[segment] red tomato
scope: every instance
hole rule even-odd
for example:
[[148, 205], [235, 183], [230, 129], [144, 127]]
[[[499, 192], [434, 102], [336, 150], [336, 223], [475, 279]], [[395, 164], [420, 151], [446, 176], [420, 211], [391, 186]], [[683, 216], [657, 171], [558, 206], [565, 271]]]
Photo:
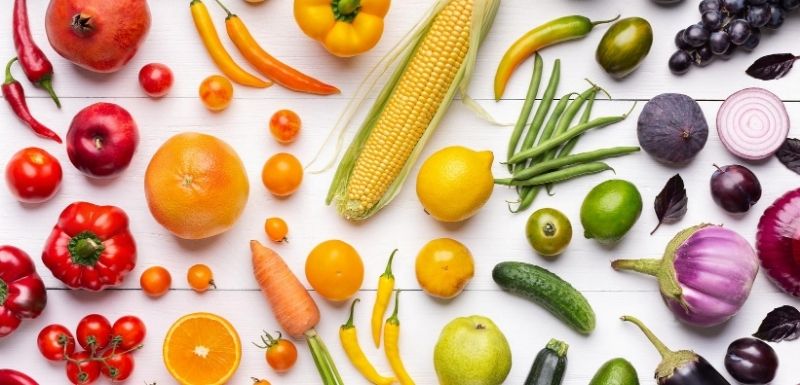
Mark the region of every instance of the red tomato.
[[146, 334], [146, 328], [144, 323], [137, 317], [128, 315], [120, 318], [113, 324], [112, 330], [113, 338], [117, 341], [118, 339], [117, 351], [126, 351], [142, 344]]
[[142, 67], [138, 76], [139, 82], [145, 93], [149, 96], [155, 98], [159, 98], [165, 96], [170, 90], [174, 80], [172, 71], [166, 65], [159, 63], [151, 63]]
[[101, 373], [112, 380], [112, 382], [120, 382], [129, 378], [135, 366], [132, 354], [128, 353], [116, 353], [112, 355], [111, 351], [107, 351], [103, 356], [105, 360], [105, 365], [100, 366]]
[[112, 332], [112, 327], [108, 319], [101, 315], [97, 314], [90, 314], [83, 318], [78, 324], [76, 332], [78, 342], [80, 346], [87, 350], [92, 350], [92, 345], [96, 351], [100, 351], [111, 343]]
[[69, 380], [72, 384], [81, 385], [87, 385], [91, 384], [97, 380], [100, 374], [101, 365], [99, 361], [92, 360], [89, 352], [85, 351], [82, 351], [71, 356], [71, 360], [66, 364], [66, 373]]
[[11, 192], [18, 201], [28, 203], [39, 203], [51, 199], [59, 189], [62, 178], [62, 169], [58, 160], [42, 148], [30, 147], [18, 151], [11, 159], [6, 168], [6, 182]]
[[37, 338], [37, 345], [42, 355], [48, 360], [57, 361], [63, 360], [65, 356], [71, 356], [75, 350], [74, 338], [72, 334], [65, 326], [57, 324], [51, 324], [41, 330]]
[[270, 131], [275, 140], [281, 143], [286, 144], [295, 141], [301, 127], [301, 121], [298, 115], [290, 110], [284, 109], [276, 112], [271, 118], [269, 124]]

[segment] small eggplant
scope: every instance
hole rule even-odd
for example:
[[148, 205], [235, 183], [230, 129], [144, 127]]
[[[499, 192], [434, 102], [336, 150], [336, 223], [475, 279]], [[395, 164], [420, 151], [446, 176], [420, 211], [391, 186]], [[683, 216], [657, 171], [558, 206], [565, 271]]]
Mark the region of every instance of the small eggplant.
[[673, 351], [668, 348], [640, 321], [634, 317], [628, 316], [624, 316], [620, 318], [624, 321], [631, 322], [638, 326], [648, 339], [655, 347], [662, 357], [662, 361], [658, 366], [655, 372], [655, 377], [659, 385], [731, 385], [706, 359], [690, 350]]
[[698, 327], [709, 327], [718, 325], [728, 320], [738, 312], [748, 297], [759, 267], [755, 252], [746, 240], [734, 231], [715, 225], [702, 224], [685, 229], [678, 233], [669, 243], [662, 259], [620, 260], [613, 261], [612, 266], [615, 270], [631, 270], [657, 277], [663, 299], [671, 311], [682, 321]]

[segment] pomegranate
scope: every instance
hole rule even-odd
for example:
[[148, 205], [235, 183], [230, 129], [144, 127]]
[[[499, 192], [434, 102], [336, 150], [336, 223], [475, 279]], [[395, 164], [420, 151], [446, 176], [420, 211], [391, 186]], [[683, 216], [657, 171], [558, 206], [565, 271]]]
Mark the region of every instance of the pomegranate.
[[149, 30], [151, 18], [147, 0], [51, 0], [46, 13], [46, 30], [49, 41], [55, 51], [68, 60], [79, 66], [94, 72], [107, 73], [118, 71], [134, 56]]

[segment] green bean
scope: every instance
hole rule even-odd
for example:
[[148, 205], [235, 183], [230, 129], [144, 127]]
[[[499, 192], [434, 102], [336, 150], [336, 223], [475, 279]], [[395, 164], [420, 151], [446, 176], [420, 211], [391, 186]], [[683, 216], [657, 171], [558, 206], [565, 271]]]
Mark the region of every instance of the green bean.
[[537, 163], [527, 168], [519, 170], [512, 175], [512, 180], [526, 180], [549, 171], [572, 165], [596, 161], [604, 159], [626, 155], [634, 152], [638, 152], [641, 148], [634, 146], [630, 147], [619, 147], [607, 148], [570, 155], [563, 157]]
[[592, 162], [572, 166], [547, 173], [525, 180], [518, 181], [510, 178], [499, 179], [495, 179], [495, 184], [515, 186], [537, 186], [559, 182], [585, 175], [593, 174], [609, 170], [614, 170], [610, 166], [602, 162]]
[[524, 194], [522, 194], [519, 204], [515, 210], [511, 210], [513, 214], [524, 211], [531, 206], [538, 194], [541, 190], [541, 186], [525, 186], [522, 188], [526, 189]]
[[[536, 53], [534, 62], [533, 71], [527, 95], [521, 111], [515, 126], [513, 130], [508, 144], [507, 159], [510, 159], [515, 153], [531, 112], [535, 100], [538, 93], [543, 70], [543, 62], [540, 55]], [[509, 171], [513, 171], [513, 164], [508, 164]]]
[[[596, 94], [599, 88], [594, 85], [579, 95], [576, 99], [571, 102], [559, 119], [554, 131], [553, 135], [559, 135], [566, 131], [576, 115], [586, 100], [594, 94]], [[557, 155], [558, 147], [549, 151], [542, 157], [541, 161], [546, 161], [554, 158]], [[548, 193], [550, 193], [550, 186], [547, 187]]]
[[521, 150], [525, 150], [533, 147], [543, 123], [549, 111], [560, 81], [560, 59], [555, 59], [554, 66], [549, 81], [548, 85], [542, 97], [542, 102], [537, 109], [529, 129], [523, 141]]
[[630, 111], [622, 115], [601, 117], [594, 119], [586, 123], [578, 125], [557, 136], [555, 136], [533, 148], [519, 152], [509, 161], [515, 163], [542, 155], [548, 151], [557, 147], [568, 140], [573, 138], [591, 129], [606, 126], [617, 123], [627, 118], [630, 113]]
[[[596, 99], [597, 93], [596, 93], [592, 95], [592, 97], [588, 99], [586, 106], [580, 119], [578, 124], [582, 124], [588, 122], [590, 118], [594, 103]], [[571, 139], [564, 144], [556, 156], [558, 158], [565, 156], [571, 153], [578, 141], [582, 135], [580, 135]]]

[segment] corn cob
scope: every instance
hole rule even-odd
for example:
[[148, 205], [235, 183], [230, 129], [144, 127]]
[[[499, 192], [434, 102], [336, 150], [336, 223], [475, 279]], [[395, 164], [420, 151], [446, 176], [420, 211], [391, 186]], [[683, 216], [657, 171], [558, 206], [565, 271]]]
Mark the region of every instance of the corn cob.
[[492, 22], [500, 0], [440, 0], [428, 20], [422, 23], [417, 38], [409, 40], [406, 56], [385, 87], [339, 165], [328, 195], [327, 204], [335, 199], [338, 211], [346, 218], [352, 220], [366, 219], [387, 204], [397, 193], [426, 140], [438, 123], [458, 90], [463, 90], [472, 68], [479, 44]]

